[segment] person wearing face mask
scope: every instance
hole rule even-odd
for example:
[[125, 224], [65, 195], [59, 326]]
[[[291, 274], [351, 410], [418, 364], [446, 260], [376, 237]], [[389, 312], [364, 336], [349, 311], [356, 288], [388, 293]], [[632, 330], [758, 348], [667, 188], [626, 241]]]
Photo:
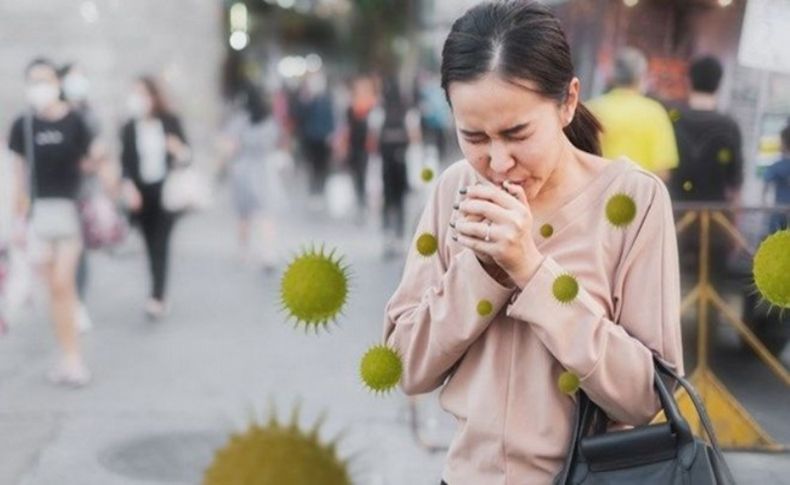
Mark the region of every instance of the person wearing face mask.
[[60, 99], [61, 88], [55, 65], [47, 59], [35, 59], [26, 69], [27, 90], [26, 96], [32, 111], [17, 118], [13, 124], [9, 138], [9, 147], [18, 157], [18, 186], [28, 189], [17, 191], [21, 195], [16, 208], [19, 215], [30, 213], [30, 227], [41, 244], [43, 272], [49, 288], [51, 315], [55, 325], [55, 332], [62, 356], [49, 375], [52, 382], [81, 387], [89, 382], [90, 374], [84, 362], [76, 329], [77, 297], [76, 290], [76, 271], [82, 247], [80, 224], [75, 200], [80, 186], [82, 164], [88, 153], [91, 141], [89, 130], [80, 116]]
[[[111, 173], [107, 158], [107, 150], [99, 140], [100, 127], [99, 120], [87, 99], [90, 89], [90, 82], [78, 64], [70, 63], [63, 66], [58, 72], [61, 79], [63, 98], [82, 118], [89, 130], [92, 141], [87, 160], [91, 170], [83, 179], [80, 193], [81, 197], [89, 195], [91, 190], [101, 190], [101, 183], [108, 186], [112, 183], [110, 179], [116, 178]], [[85, 303], [88, 278], [88, 263], [87, 250], [84, 246], [81, 254], [77, 272], [78, 307], [77, 318], [78, 329], [83, 332], [90, 330], [93, 325]]]
[[151, 293], [144, 310], [150, 319], [162, 318], [166, 311], [165, 297], [170, 237], [175, 220], [175, 214], [169, 212], [162, 206], [162, 189], [168, 173], [176, 166], [190, 163], [191, 153], [180, 120], [169, 108], [157, 83], [151, 76], [141, 76], [134, 84], [127, 100], [127, 105], [131, 118], [121, 129], [122, 152], [121, 157], [125, 192], [139, 194], [141, 202], [136, 209], [136, 219], [143, 233], [151, 277]]

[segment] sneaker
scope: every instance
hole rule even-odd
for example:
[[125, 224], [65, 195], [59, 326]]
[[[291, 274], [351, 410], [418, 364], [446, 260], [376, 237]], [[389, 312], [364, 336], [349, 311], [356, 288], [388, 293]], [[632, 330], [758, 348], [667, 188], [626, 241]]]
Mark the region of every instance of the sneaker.
[[91, 380], [91, 375], [81, 360], [70, 360], [64, 359], [48, 373], [48, 380], [54, 384], [77, 388], [86, 386]]
[[93, 327], [92, 321], [88, 313], [86, 306], [82, 302], [78, 302], [76, 322], [77, 328], [80, 333], [85, 333], [91, 330]]
[[150, 298], [146, 304], [145, 309], [146, 316], [151, 320], [158, 320], [166, 316], [167, 312], [167, 308], [164, 302], [153, 298]]

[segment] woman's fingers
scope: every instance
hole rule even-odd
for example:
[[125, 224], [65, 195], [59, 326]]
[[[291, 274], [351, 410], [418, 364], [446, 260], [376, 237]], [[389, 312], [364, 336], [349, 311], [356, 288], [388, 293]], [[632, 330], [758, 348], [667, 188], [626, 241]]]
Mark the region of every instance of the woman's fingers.
[[469, 218], [483, 218], [498, 223], [505, 223], [510, 221], [509, 211], [501, 206], [487, 200], [477, 199], [466, 199], [456, 204], [456, 208], [461, 216]]
[[508, 190], [506, 186], [501, 187], [490, 185], [473, 185], [460, 190], [467, 200], [485, 200], [495, 204], [505, 209], [514, 210], [520, 209], [526, 202], [526, 200], [522, 201], [518, 199], [516, 195]]
[[458, 234], [453, 236], [454, 240], [464, 246], [469, 248], [478, 253], [480, 253], [488, 257], [492, 257], [495, 249], [495, 242], [489, 242], [479, 239], [461, 234]]
[[464, 220], [460, 220], [454, 223], [454, 228], [459, 235], [485, 240], [487, 236], [489, 240], [497, 239], [499, 229], [498, 226], [493, 226], [489, 221], [477, 222], [473, 222]]
[[528, 202], [525, 190], [522, 186], [518, 184], [514, 184], [507, 181], [503, 185], [503, 187], [507, 193], [514, 196], [517, 200], [523, 204], [523, 205], [528, 206]]

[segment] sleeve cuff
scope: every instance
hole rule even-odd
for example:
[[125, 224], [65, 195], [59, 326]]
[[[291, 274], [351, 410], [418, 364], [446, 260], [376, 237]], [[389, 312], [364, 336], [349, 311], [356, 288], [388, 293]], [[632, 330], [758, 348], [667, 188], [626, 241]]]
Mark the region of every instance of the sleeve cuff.
[[603, 337], [599, 332], [601, 320], [605, 317], [605, 312], [584, 289], [575, 277], [567, 272], [552, 257], [546, 257], [533, 276], [521, 291], [514, 294], [507, 310], [508, 316], [531, 324], [537, 335], [562, 365], [583, 378], [591, 373], [594, 369], [599, 357], [593, 344]]

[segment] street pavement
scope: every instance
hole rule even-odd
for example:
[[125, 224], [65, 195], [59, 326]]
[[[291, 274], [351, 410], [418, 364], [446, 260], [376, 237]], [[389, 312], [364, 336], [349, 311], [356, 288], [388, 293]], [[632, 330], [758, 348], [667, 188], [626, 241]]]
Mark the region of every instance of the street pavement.
[[[142, 311], [148, 284], [140, 241], [135, 237], [117, 254], [92, 254], [90, 292], [87, 301], [96, 327], [83, 337], [87, 358], [94, 373], [94, 383], [81, 391], [51, 386], [44, 377], [55, 356], [52, 333], [40, 302], [28, 317], [0, 341], [0, 485], [93, 485], [198, 483], [215, 450], [230, 432], [241, 430], [253, 420], [263, 420], [273, 405], [286, 420], [295, 404], [301, 408], [300, 422], [306, 429], [327, 413], [320, 435], [327, 442], [338, 438], [340, 455], [349, 459], [355, 483], [362, 485], [438, 485], [444, 453], [430, 452], [417, 444], [409, 428], [409, 401], [400, 392], [379, 396], [366, 391], [357, 373], [358, 363], [367, 348], [381, 340], [383, 306], [398, 282], [402, 261], [381, 259], [382, 242], [375, 221], [361, 227], [348, 220], [333, 220], [298, 204], [280, 223], [280, 241], [285, 256], [312, 244], [338, 249], [352, 268], [350, 299], [343, 315], [325, 331], [309, 334], [288, 324], [278, 302], [278, 283], [283, 264], [272, 274], [240, 264], [235, 258], [234, 225], [224, 196], [213, 209], [181, 220], [175, 232], [170, 284], [172, 311], [164, 321], [148, 322]], [[787, 391], [769, 379], [742, 374], [745, 365], [734, 365], [734, 379], [723, 378], [735, 391], [747, 392], [749, 402], [758, 408], [757, 419], [782, 442], [790, 444], [790, 400]], [[728, 456], [740, 484], [790, 483], [790, 455], [735, 453]], [[420, 414], [427, 438], [445, 443], [452, 432], [450, 420], [439, 411], [433, 394], [419, 399]], [[760, 401], [760, 381], [768, 384], [771, 401]], [[414, 200], [409, 219], [413, 219], [420, 201]]]

